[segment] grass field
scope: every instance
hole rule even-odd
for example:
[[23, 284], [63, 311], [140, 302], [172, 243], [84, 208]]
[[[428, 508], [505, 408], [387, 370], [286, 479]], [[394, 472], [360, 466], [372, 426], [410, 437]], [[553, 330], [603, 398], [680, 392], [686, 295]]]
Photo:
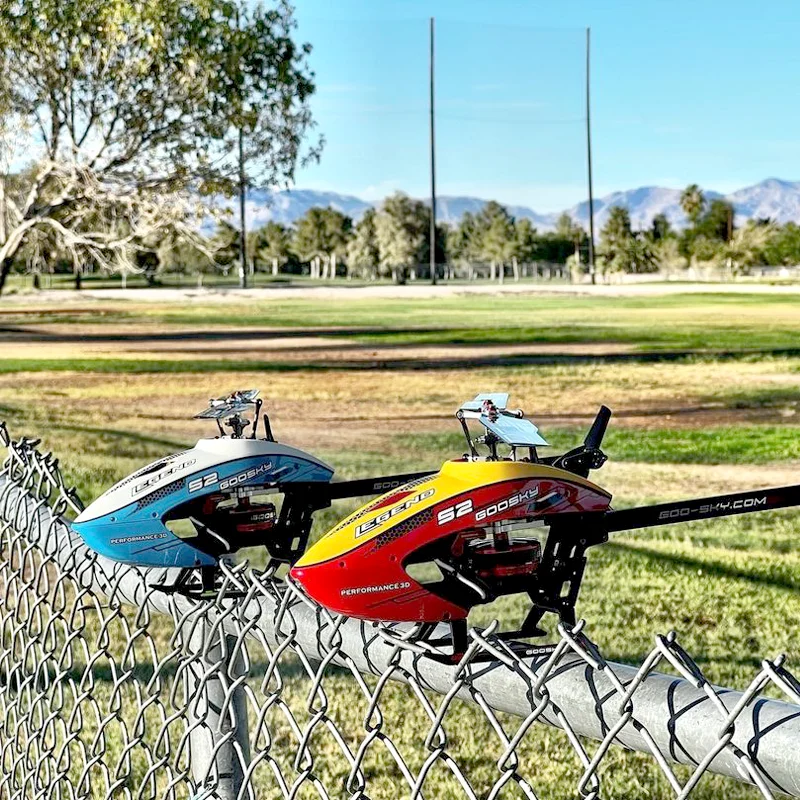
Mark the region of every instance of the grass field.
[[[432, 467], [463, 449], [452, 414], [460, 402], [482, 390], [508, 390], [556, 447], [567, 448], [580, 441], [600, 402], [615, 411], [605, 448], [611, 460], [594, 478], [613, 492], [615, 506], [800, 481], [800, 299], [791, 296], [705, 294], [638, 298], [545, 297], [533, 295], [339, 303], [282, 298], [245, 305], [204, 302], [181, 304], [122, 302], [58, 307], [0, 305], [0, 415], [15, 435], [37, 435], [60, 456], [67, 477], [88, 500], [148, 460], [193, 443], [205, 428], [189, 418], [212, 395], [250, 386], [262, 388], [278, 438], [321, 454], [346, 478], [386, 470]], [[578, 609], [606, 658], [636, 664], [651, 647], [654, 633], [673, 629], [713, 682], [743, 688], [759, 668], [760, 658], [786, 652], [800, 673], [800, 555], [797, 548], [799, 512], [784, 511], [628, 534], [593, 552]], [[579, 768], [560, 733], [537, 727], [526, 736], [521, 767], [543, 797], [572, 797]], [[616, 753], [604, 772], [604, 797], [671, 797], [669, 787], [648, 758]], [[470, 708], [459, 708], [448, 729], [477, 788], [490, 786], [499, 752], [479, 735], [489, 730]], [[391, 729], [420, 764], [425, 754], [411, 745], [423, 722], [405, 709], [405, 689], [390, 688], [398, 717]], [[375, 758], [372, 797], [394, 797], [397, 774], [384, 758]], [[693, 797], [756, 797], [754, 791], [708, 777]], [[348, 704], [348, 677], [342, 675], [328, 690], [356, 732], [361, 722], [357, 708]], [[475, 621], [518, 619], [524, 603], [514, 598], [476, 614]], [[432, 797], [458, 797], [452, 780], [432, 775]], [[316, 535], [356, 504], [350, 502], [317, 516]], [[299, 701], [308, 686], [299, 680], [289, 688]]]

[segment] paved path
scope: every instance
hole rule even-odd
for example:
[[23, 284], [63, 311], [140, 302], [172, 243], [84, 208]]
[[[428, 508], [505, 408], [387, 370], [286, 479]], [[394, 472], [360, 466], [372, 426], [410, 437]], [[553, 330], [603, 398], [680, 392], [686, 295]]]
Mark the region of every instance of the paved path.
[[343, 280], [343, 286], [286, 286], [262, 287], [243, 290], [232, 288], [185, 289], [181, 288], [103, 289], [89, 289], [79, 292], [63, 290], [8, 295], [0, 298], [0, 305], [43, 303], [80, 303], [90, 300], [125, 300], [141, 302], [187, 302], [210, 303], [239, 302], [244, 298], [253, 301], [292, 299], [326, 300], [331, 299], [413, 299], [476, 295], [577, 295], [607, 297], [641, 297], [700, 293], [737, 294], [747, 293], [800, 295], [800, 284], [776, 284], [743, 282], [729, 283], [696, 283], [666, 282], [591, 285], [587, 284], [531, 283], [479, 284], [440, 284], [436, 286], [420, 283], [398, 286], [387, 284], [371, 286], [347, 286]]

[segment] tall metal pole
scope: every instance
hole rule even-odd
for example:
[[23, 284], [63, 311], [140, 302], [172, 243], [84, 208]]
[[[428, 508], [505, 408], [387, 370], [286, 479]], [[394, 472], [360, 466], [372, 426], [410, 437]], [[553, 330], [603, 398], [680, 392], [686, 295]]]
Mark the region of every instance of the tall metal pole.
[[586, 130], [588, 177], [589, 243], [589, 271], [592, 285], [596, 283], [595, 257], [595, 245], [592, 166], [591, 132], [590, 111], [590, 28], [587, 26], [586, 34]]
[[431, 283], [435, 285], [437, 281], [436, 268], [436, 193], [435, 170], [435, 125], [434, 102], [434, 18], [430, 17], [430, 24], [430, 153], [431, 193], [430, 236], [430, 261]]
[[244, 152], [244, 135], [241, 127], [239, 130], [239, 192], [240, 214], [240, 251], [239, 282], [240, 288], [247, 289], [247, 257], [245, 204], [246, 196], [246, 186]]
[[[240, 225], [240, 254], [239, 277], [239, 286], [243, 289], [247, 289], [247, 254], [245, 204], [246, 198], [246, 182], [244, 148], [244, 130], [240, 124], [238, 135], [239, 185]], [[237, 8], [236, 17], [237, 29], [240, 29], [240, 16]]]

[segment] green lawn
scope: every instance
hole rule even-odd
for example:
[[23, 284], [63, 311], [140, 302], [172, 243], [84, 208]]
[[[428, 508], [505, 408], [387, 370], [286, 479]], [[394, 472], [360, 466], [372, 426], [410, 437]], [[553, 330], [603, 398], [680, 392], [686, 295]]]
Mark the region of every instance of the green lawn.
[[[613, 461], [658, 464], [766, 464], [783, 462], [800, 463], [800, 428], [795, 426], [741, 425], [740, 426], [687, 429], [628, 429], [611, 426], [604, 440], [603, 449]], [[398, 441], [417, 450], [445, 454], [465, 450], [465, 439], [457, 430], [451, 433], [406, 435], [397, 436]], [[562, 452], [578, 445], [586, 434], [586, 429], [575, 426], [548, 428], [542, 431], [555, 452]]]
[[[214, 326], [307, 327], [340, 329], [327, 331], [327, 335], [353, 336], [360, 342], [397, 345], [442, 344], [552, 344], [613, 343], [630, 345], [639, 351], [702, 351], [723, 352], [784, 351], [795, 354], [800, 350], [800, 299], [794, 295], [737, 294], [732, 295], [708, 293], [644, 297], [527, 296], [472, 296], [411, 300], [389, 299], [356, 299], [339, 302], [296, 299], [277, 293], [275, 300], [237, 304], [200, 301], [178, 304], [163, 303], [115, 302], [111, 313], [96, 302], [87, 301], [86, 308], [102, 310], [90, 322], [115, 326], [123, 335], [127, 327], [144, 323], [207, 329]], [[48, 309], [21, 318], [17, 308], [4, 310], [0, 304], [0, 323], [5, 325], [44, 322], [79, 323], [88, 317], [66, 307], [56, 311]]]
[[[24, 316], [0, 312], [0, 327], [43, 333], [52, 322], [75, 334], [67, 350], [47, 354], [47, 339], [16, 346], [25, 332], [7, 336], [0, 346], [0, 418], [7, 417], [13, 434], [39, 435], [59, 457], [67, 479], [86, 501], [148, 461], [190, 445], [207, 428], [187, 420], [205, 397], [232, 389], [237, 382], [262, 386], [279, 437], [317, 452], [337, 468], [337, 478], [433, 466], [465, 449], [455, 422], [442, 419], [472, 392], [508, 388], [558, 450], [577, 445], [600, 401], [617, 409], [604, 445], [611, 461], [593, 477], [613, 491], [615, 507], [800, 480], [800, 420], [797, 411], [800, 376], [800, 307], [792, 297], [712, 294], [646, 298], [518, 297], [335, 303], [285, 299], [244, 305], [114, 303], [92, 318], [67, 308]], [[760, 659], [786, 651], [795, 674], [800, 674], [800, 556], [797, 545], [799, 511], [789, 510], [621, 534], [592, 552], [577, 611], [607, 658], [637, 665], [652, 647], [654, 634], [677, 629], [680, 641], [713, 682], [743, 689], [759, 669]], [[244, 365], [210, 353], [129, 351], [125, 336], [154, 324], [163, 332], [203, 334], [217, 326], [277, 326], [292, 334], [309, 325], [330, 328], [328, 342], [351, 345], [412, 347], [456, 343], [507, 345], [516, 343], [629, 345], [637, 355], [675, 351], [675, 360], [613, 360], [577, 347], [567, 360], [511, 366], [462, 363], [455, 369], [431, 368], [425, 346], [408, 356], [420, 361], [416, 369], [364, 369], [314, 348], [295, 361], [255, 355]], [[534, 725], [520, 747], [520, 771], [544, 798], [573, 797], [581, 769], [561, 732]], [[497, 776], [496, 761], [503, 750], [479, 711], [458, 703], [446, 721], [451, 751], [483, 797]], [[673, 793], [649, 757], [615, 751], [601, 770], [605, 798], [670, 798]], [[425, 716], [404, 686], [390, 685], [381, 706], [389, 730], [406, 757], [419, 767], [424, 759]], [[346, 672], [325, 681], [332, 712], [352, 745], [359, 743], [367, 704]], [[347, 768], [330, 738], [315, 738], [316, 771], [334, 797], [346, 797], [340, 781]], [[400, 796], [397, 770], [377, 747], [367, 759], [369, 796], [383, 800]], [[703, 800], [756, 798], [756, 791], [710, 776], [692, 796]], [[524, 614], [525, 600], [509, 598], [477, 611], [472, 621], [482, 625], [494, 617], [511, 626]], [[271, 715], [277, 757], [293, 777], [291, 733], [277, 708]], [[301, 717], [310, 685], [294, 665], [288, 669], [284, 697]], [[462, 796], [444, 769], [435, 771], [425, 789], [432, 799]], [[349, 500], [317, 514], [313, 536], [319, 536], [358, 503]], [[85, 352], [84, 333], [96, 334], [97, 325], [120, 339], [108, 352]], [[259, 799], [277, 796], [270, 770], [258, 770]], [[251, 684], [257, 692], [266, 665], [254, 647]], [[152, 627], [159, 647], [166, 647], [170, 626]], [[96, 679], [98, 695], [111, 690], [101, 669]], [[263, 562], [263, 552], [250, 551], [255, 562]]]

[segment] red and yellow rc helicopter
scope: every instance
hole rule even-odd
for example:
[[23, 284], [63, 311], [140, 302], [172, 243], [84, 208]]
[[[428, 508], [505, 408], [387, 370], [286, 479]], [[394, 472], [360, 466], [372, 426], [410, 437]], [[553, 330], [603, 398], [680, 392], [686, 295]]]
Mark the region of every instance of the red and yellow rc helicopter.
[[[480, 394], [457, 411], [469, 451], [460, 458], [445, 462], [438, 473], [418, 478], [388, 492], [347, 517], [307, 551], [293, 566], [291, 575], [311, 598], [334, 612], [371, 621], [418, 623], [415, 639], [426, 643], [436, 659], [455, 662], [462, 657], [468, 645], [467, 618], [471, 608], [510, 594], [527, 593], [532, 605], [519, 629], [500, 634], [517, 653], [530, 655], [547, 651], [517, 640], [546, 636], [539, 622], [548, 611], [566, 623], [575, 624], [575, 607], [585, 569], [587, 548], [606, 542], [612, 532], [800, 505], [800, 485], [760, 490], [613, 511], [610, 493], [587, 478], [607, 460], [600, 447], [612, 412], [602, 406], [582, 445], [559, 456], [541, 457], [537, 449], [548, 444], [522, 412], [507, 409], [508, 394]], [[486, 431], [474, 438], [467, 422], [478, 421]], [[449, 623], [449, 636], [434, 638], [439, 623]]]

